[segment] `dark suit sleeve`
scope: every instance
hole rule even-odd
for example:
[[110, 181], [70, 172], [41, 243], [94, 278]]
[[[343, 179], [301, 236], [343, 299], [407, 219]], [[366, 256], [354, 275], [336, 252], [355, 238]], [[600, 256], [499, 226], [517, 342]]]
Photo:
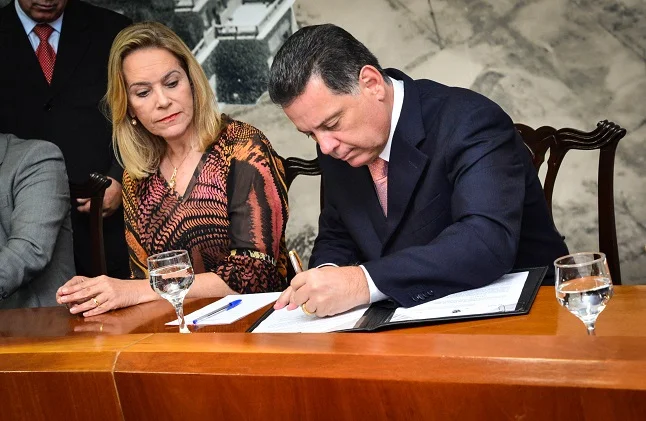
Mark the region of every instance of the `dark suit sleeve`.
[[[359, 252], [354, 241], [348, 232], [336, 209], [335, 204], [329, 194], [329, 190], [324, 190], [324, 196], [323, 200], [324, 206], [319, 217], [319, 230], [311, 255], [308, 268], [314, 268], [322, 264], [331, 263], [339, 266], [354, 265], [360, 263]], [[321, 153], [319, 148], [317, 147], [319, 158], [321, 161]], [[325, 179], [323, 183], [325, 186]]]
[[480, 287], [493, 281], [512, 269], [518, 248], [525, 191], [524, 168], [515, 129], [510, 119], [499, 107], [492, 103], [472, 110], [465, 110], [454, 117], [452, 122], [455, 129], [440, 146], [438, 152], [443, 153], [449, 183], [454, 187], [450, 199], [452, 223], [426, 245], [407, 248], [379, 259], [363, 263], [379, 289], [403, 306], [409, 307], [431, 299], [470, 288]]
[[340, 266], [355, 265], [359, 263], [358, 254], [354, 242], [345, 228], [344, 224], [339, 218], [338, 214], [334, 206], [326, 204], [323, 209], [319, 218], [319, 231], [314, 245], [309, 263], [309, 268], [314, 268], [322, 264], [331, 263]]
[[69, 190], [63, 157], [59, 149], [50, 142], [39, 142], [25, 151], [17, 170], [12, 186], [13, 202], [14, 206], [11, 216], [11, 230], [7, 244], [0, 248], [0, 284], [5, 292], [12, 293], [24, 284], [29, 282], [51, 262], [59, 231], [70, 211]]

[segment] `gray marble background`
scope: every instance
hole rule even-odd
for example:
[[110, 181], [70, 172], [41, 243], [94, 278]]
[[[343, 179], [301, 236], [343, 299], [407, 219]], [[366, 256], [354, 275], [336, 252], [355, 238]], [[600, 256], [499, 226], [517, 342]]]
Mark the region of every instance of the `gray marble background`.
[[[344, 27], [365, 43], [379, 58], [383, 66], [400, 68], [415, 78], [430, 78], [446, 84], [470, 88], [489, 97], [501, 105], [515, 120], [532, 126], [548, 125], [592, 130], [598, 120], [609, 119], [625, 127], [629, 134], [619, 143], [615, 172], [615, 202], [623, 282], [627, 284], [646, 283], [646, 83], [646, 2], [641, 0], [423, 0], [296, 0], [295, 13], [299, 25], [331, 22]], [[554, 215], [556, 225], [565, 236], [571, 251], [598, 250], [596, 194], [597, 152], [571, 151], [563, 163], [554, 193]], [[295, 130], [279, 109], [272, 105], [265, 93], [255, 106], [224, 106], [224, 111], [261, 128], [283, 156], [315, 157], [313, 143]], [[298, 179], [290, 191], [290, 218], [287, 237], [302, 250], [314, 238], [318, 208], [318, 179]]]

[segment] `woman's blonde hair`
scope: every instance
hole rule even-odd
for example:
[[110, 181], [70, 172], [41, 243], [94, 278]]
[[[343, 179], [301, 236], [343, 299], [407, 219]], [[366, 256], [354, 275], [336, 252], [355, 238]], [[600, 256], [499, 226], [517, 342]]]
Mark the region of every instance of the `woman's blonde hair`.
[[157, 22], [142, 22], [131, 25], [120, 32], [116, 37], [112, 45], [108, 65], [108, 84], [105, 99], [112, 122], [113, 134], [113, 146], [120, 163], [133, 178], [138, 179], [144, 178], [157, 171], [161, 160], [166, 151], [166, 143], [163, 138], [152, 134], [140, 124], [135, 125], [131, 124], [131, 118], [128, 114], [128, 95], [123, 70], [123, 61], [132, 52], [147, 48], [163, 48], [175, 56], [186, 73], [192, 88], [193, 100], [193, 122], [198, 138], [198, 146], [201, 151], [206, 150], [218, 137], [221, 127], [221, 117], [216, 104], [215, 97], [204, 71], [184, 42], [169, 28]]

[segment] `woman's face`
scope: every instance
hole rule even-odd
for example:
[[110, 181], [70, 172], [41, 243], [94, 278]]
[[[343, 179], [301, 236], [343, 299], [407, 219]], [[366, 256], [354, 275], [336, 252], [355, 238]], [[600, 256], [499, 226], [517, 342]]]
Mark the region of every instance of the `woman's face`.
[[123, 60], [123, 72], [125, 80], [130, 114], [138, 119], [141, 124], [152, 134], [162, 137], [168, 142], [189, 142], [193, 129], [193, 92], [188, 76], [181, 66], [179, 60], [167, 50], [159, 48], [147, 48], [134, 51]]

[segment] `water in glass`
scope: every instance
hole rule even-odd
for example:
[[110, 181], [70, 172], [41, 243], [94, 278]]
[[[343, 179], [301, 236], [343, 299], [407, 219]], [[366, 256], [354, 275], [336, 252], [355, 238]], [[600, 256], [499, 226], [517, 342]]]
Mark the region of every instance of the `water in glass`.
[[194, 275], [192, 267], [186, 264], [177, 264], [156, 269], [150, 272], [150, 284], [153, 289], [164, 298], [172, 303], [179, 302], [183, 300], [194, 280]]
[[601, 253], [589, 252], [591, 253], [578, 253], [562, 257], [555, 261], [555, 276], [556, 298], [559, 303], [584, 322], [588, 330], [588, 335], [595, 335], [595, 324], [598, 316], [605, 308], [613, 293], [613, 287], [606, 261], [605, 255]]
[[183, 300], [194, 280], [194, 272], [187, 251], [183, 250], [176, 250], [153, 255], [148, 258], [148, 263], [150, 282], [152, 289], [173, 305], [177, 314], [179, 325], [179, 331], [182, 333], [191, 333], [186, 326], [183, 311]]

